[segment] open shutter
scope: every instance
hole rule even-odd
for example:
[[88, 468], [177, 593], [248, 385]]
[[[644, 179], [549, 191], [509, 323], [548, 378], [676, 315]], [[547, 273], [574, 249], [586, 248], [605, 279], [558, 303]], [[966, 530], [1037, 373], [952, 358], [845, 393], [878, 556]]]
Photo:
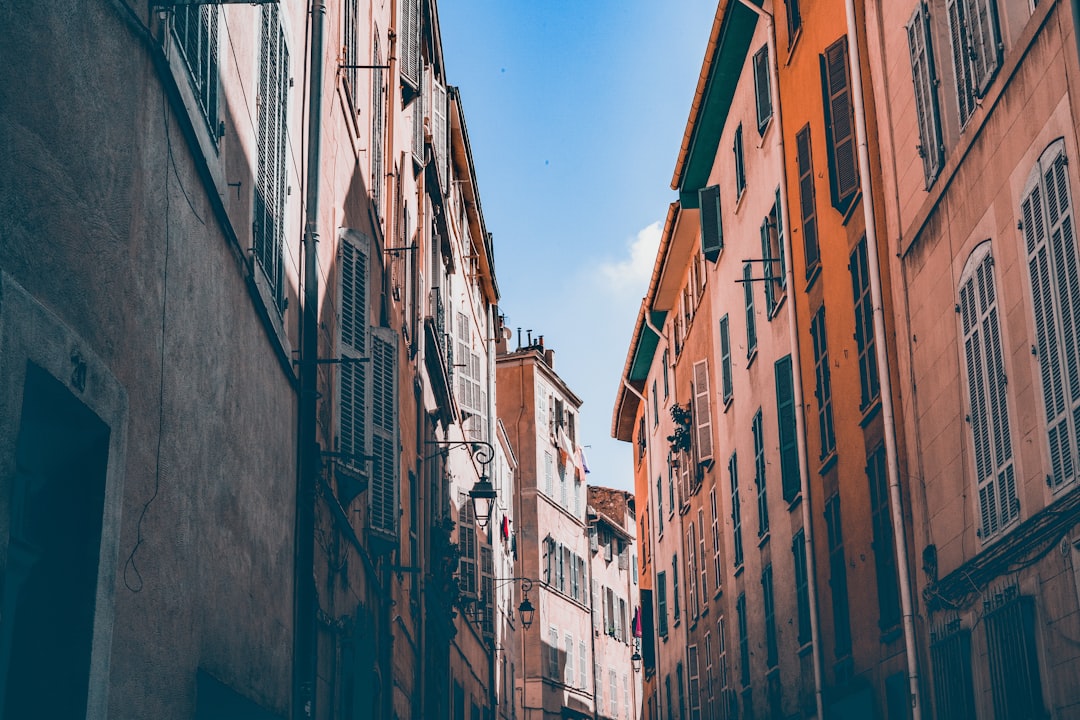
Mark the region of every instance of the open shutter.
[[[340, 363], [337, 401], [338, 417], [338, 450], [341, 454], [341, 464], [355, 474], [367, 476], [371, 473], [364, 457], [370, 455], [370, 431], [367, 415], [370, 381], [368, 357], [368, 286], [370, 242], [366, 235], [347, 229], [341, 231], [339, 246], [339, 261], [340, 275], [338, 305], [340, 309], [339, 328], [339, 354], [344, 360]], [[356, 496], [352, 494], [348, 497], [339, 497], [345, 507]]]
[[777, 360], [774, 367], [776, 388], [779, 440], [783, 496], [785, 501], [790, 502], [799, 494], [801, 485], [798, 454], [796, 438], [796, 420], [793, 393], [792, 359], [790, 355]]
[[969, 58], [969, 43], [965, 5], [962, 0], [947, 0], [946, 5], [952, 54], [958, 109], [961, 125], [965, 124], [975, 108], [974, 88]]
[[696, 431], [695, 443], [697, 448], [698, 461], [702, 463], [711, 463], [713, 459], [713, 449], [710, 384], [707, 359], [694, 363], [694, 408]]
[[759, 49], [755, 54], [753, 59], [754, 67], [754, 73], [757, 125], [759, 134], [763, 134], [772, 115], [771, 95], [769, 73], [769, 60], [768, 45]]
[[800, 201], [800, 212], [803, 229], [803, 239], [805, 256], [806, 276], [810, 276], [819, 263], [820, 258], [818, 241], [814, 179], [810, 140], [810, 127], [808, 123], [796, 135], [796, 153], [799, 177]]
[[920, 1], [907, 27], [907, 31], [920, 140], [918, 151], [922, 159], [927, 189], [932, 184], [942, 166], [943, 154], [932, 47], [930, 43], [929, 17], [924, 4]]
[[397, 336], [395, 332], [387, 328], [373, 328], [371, 332], [372, 372], [371, 420], [373, 465], [372, 478], [369, 490], [370, 506], [369, 522], [371, 531], [391, 543], [397, 543], [399, 507], [399, 474], [397, 444], [398, 418]]
[[765, 295], [767, 316], [771, 317], [776, 304], [776, 297], [773, 279], [774, 275], [770, 221], [767, 215], [762, 222], [759, 228], [762, 253]]
[[427, 103], [424, 88], [424, 82], [425, 72], [422, 67], [422, 62], [418, 62], [422, 68], [418, 71], [417, 94], [413, 101], [413, 127], [412, 150], [415, 161], [422, 166], [425, 161], [424, 117]]
[[413, 89], [418, 91], [420, 87], [421, 66], [420, 51], [420, 0], [402, 0], [399, 42], [401, 50], [401, 60], [400, 67], [402, 79]]
[[750, 263], [744, 263], [742, 284], [743, 282], [746, 318], [747, 346], [747, 358], [752, 357], [756, 351], [757, 347], [756, 320], [753, 292], [752, 267]]
[[433, 142], [434, 150], [441, 187], [445, 193], [448, 186], [448, 143], [447, 120], [447, 92], [445, 87], [432, 77], [431, 97], [432, 101], [431, 113]]
[[706, 260], [713, 262], [717, 260], [723, 248], [723, 235], [720, 202], [720, 190], [718, 185], [712, 185], [699, 190], [699, 199], [702, 251]]
[[822, 69], [825, 91], [825, 100], [830, 147], [830, 165], [832, 184], [833, 204], [843, 213], [858, 187], [858, 171], [853, 110], [850, 94], [848, 66], [849, 60], [847, 37], [842, 37], [827, 48], [822, 59]]
[[723, 401], [726, 403], [730, 400], [733, 394], [733, 382], [731, 352], [729, 325], [729, 319], [726, 314], [720, 321], [719, 327], [720, 331], [721, 356], [722, 370], [722, 391]]
[[997, 17], [995, 0], [966, 0], [967, 26], [969, 33], [969, 56], [971, 60], [972, 76], [972, 85], [978, 96], [983, 97], [1000, 64], [1001, 56], [1001, 43]]

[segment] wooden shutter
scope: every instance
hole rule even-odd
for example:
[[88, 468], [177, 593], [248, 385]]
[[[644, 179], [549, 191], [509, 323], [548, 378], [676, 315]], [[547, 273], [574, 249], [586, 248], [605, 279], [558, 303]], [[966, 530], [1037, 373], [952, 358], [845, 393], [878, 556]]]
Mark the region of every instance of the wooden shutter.
[[723, 401], [726, 403], [730, 400], [733, 394], [733, 383], [731, 353], [729, 325], [729, 319], [726, 314], [720, 321], [720, 336], [721, 352], [722, 374], [722, 389]]
[[799, 458], [796, 439], [796, 421], [793, 391], [792, 358], [788, 355], [776, 361], [774, 368], [776, 389], [781, 475], [784, 501], [790, 502], [800, 493], [800, 479]]
[[859, 181], [853, 111], [851, 99], [848, 68], [849, 58], [847, 38], [842, 37], [827, 48], [822, 58], [822, 69], [825, 92], [826, 116], [826, 126], [829, 137], [833, 205], [842, 212], [846, 211], [847, 205], [857, 190]]
[[706, 260], [713, 262], [717, 260], [723, 248], [723, 234], [720, 201], [720, 190], [718, 185], [712, 185], [699, 190], [699, 196], [701, 235], [702, 252]]
[[924, 4], [920, 1], [907, 27], [907, 32], [920, 140], [918, 151], [922, 161], [927, 190], [940, 171], [943, 163], [943, 150], [936, 88], [937, 84], [930, 34], [929, 17]]
[[751, 357], [756, 351], [757, 346], [756, 321], [753, 292], [752, 267], [750, 263], [745, 263], [743, 270], [743, 283], [746, 318], [747, 346], [747, 358]]
[[659, 636], [666, 636], [668, 633], [666, 573], [661, 571], [657, 573], [656, 577], [657, 625]]
[[772, 116], [769, 71], [769, 60], [768, 45], [759, 49], [753, 56], [757, 125], [759, 134], [763, 134]]
[[420, 0], [402, 0], [399, 42], [401, 53], [400, 71], [402, 77], [413, 90], [420, 90], [421, 63], [420, 42]]
[[445, 87], [432, 77], [432, 105], [431, 110], [433, 145], [441, 186], [444, 192], [448, 189], [449, 173], [448, 155], [447, 92]]
[[698, 460], [703, 463], [711, 463], [713, 459], [713, 449], [710, 384], [707, 359], [694, 363], [694, 410], [696, 429], [696, 441]]
[[776, 303], [775, 290], [772, 280], [773, 274], [773, 268], [771, 260], [772, 245], [770, 235], [769, 219], [767, 215], [761, 224], [759, 230], [763, 262], [762, 267], [764, 278], [764, 286], [766, 305], [767, 317], [771, 317]]
[[337, 400], [338, 418], [338, 450], [342, 455], [342, 463], [354, 472], [365, 476], [369, 476], [369, 466], [364, 459], [370, 452], [370, 429], [367, 416], [368, 400], [370, 393], [370, 365], [367, 361], [369, 344], [368, 333], [368, 286], [370, 242], [366, 236], [356, 231], [345, 229], [339, 236], [339, 263], [340, 272], [338, 305], [340, 309], [338, 351], [344, 361], [340, 364]]
[[424, 85], [425, 71], [420, 61], [420, 67], [417, 77], [417, 94], [413, 101], [413, 125], [412, 150], [415, 161], [422, 166], [425, 161], [425, 147], [424, 124], [426, 97]]
[[372, 532], [393, 543], [397, 542], [399, 509], [399, 476], [397, 439], [398, 435], [398, 409], [397, 334], [388, 328], [372, 328], [371, 333], [371, 356], [372, 360], [371, 427], [373, 464], [371, 481], [368, 491], [370, 502], [369, 526]]
[[983, 97], [1000, 64], [1001, 54], [1001, 43], [997, 17], [995, 0], [963, 0], [965, 4], [969, 46], [969, 55], [972, 73], [972, 86], [978, 96]]
[[969, 44], [965, 13], [965, 3], [961, 0], [946, 0], [946, 9], [948, 21], [959, 117], [961, 125], [965, 124], [975, 108], [975, 96], [970, 64], [968, 58]]
[[810, 139], [810, 127], [808, 123], [797, 133], [796, 142], [800, 197], [800, 211], [803, 230], [803, 239], [805, 256], [806, 276], [810, 277], [819, 263], [820, 259], [817, 228], [814, 177]]

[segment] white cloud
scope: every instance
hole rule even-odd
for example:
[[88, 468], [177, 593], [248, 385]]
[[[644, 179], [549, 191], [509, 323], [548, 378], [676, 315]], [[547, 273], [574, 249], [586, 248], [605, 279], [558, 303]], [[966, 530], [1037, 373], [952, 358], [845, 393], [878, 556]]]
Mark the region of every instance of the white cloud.
[[600, 272], [609, 290], [620, 295], [629, 294], [639, 295], [644, 293], [647, 288], [654, 264], [662, 230], [660, 220], [640, 229], [635, 237], [627, 242], [628, 256], [618, 261], [601, 263]]

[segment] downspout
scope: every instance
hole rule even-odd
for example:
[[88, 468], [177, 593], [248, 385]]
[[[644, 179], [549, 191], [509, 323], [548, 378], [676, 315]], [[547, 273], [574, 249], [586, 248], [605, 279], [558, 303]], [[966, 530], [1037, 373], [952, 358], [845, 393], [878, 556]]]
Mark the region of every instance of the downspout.
[[890, 498], [891, 519], [903, 617], [903, 628], [912, 716], [912, 720], [921, 720], [921, 696], [916, 647], [912, 593], [907, 552], [907, 537], [902, 508], [891, 376], [886, 339], [875, 212], [872, 191], [860, 52], [858, 42], [855, 0], [845, 0], [853, 104], [863, 210], [868, 253], [869, 277], [874, 325], [875, 353], [878, 369]]
[[299, 464], [297, 477], [294, 549], [294, 593], [292, 679], [292, 719], [297, 720], [314, 717], [316, 662], [314, 556], [314, 505], [320, 470], [320, 452], [316, 436], [318, 389], [318, 260], [317, 256], [319, 183], [324, 40], [325, 0], [311, 0], [310, 75], [308, 89], [308, 148], [305, 211], [305, 229], [303, 239], [304, 275], [302, 316], [300, 325], [301, 341], [298, 416]]
[[797, 448], [799, 458], [800, 490], [802, 495], [801, 510], [805, 541], [804, 546], [806, 567], [808, 600], [810, 608], [810, 623], [816, 711], [818, 718], [824, 718], [823, 685], [823, 663], [821, 650], [812, 509], [804, 411], [804, 393], [802, 381], [801, 356], [794, 291], [793, 254], [791, 240], [792, 230], [787, 182], [788, 177], [779, 91], [778, 60], [773, 15], [746, 0], [739, 0], [742, 4], [756, 13], [765, 20], [767, 28], [771, 98], [776, 128], [777, 148], [780, 155], [782, 180], [779, 186], [781, 214], [788, 230], [784, 235], [784, 273], [787, 287], [792, 294], [787, 303], [789, 341], [795, 366], [792, 376], [795, 413]]

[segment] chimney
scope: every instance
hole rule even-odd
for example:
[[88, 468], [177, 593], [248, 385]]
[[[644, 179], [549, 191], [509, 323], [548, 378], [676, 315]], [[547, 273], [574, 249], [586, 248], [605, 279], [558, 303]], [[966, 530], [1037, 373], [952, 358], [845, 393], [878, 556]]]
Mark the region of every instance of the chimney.
[[553, 370], [554, 368], [554, 351], [551, 349], [545, 349], [544, 352], [544, 358], [547, 365]]

